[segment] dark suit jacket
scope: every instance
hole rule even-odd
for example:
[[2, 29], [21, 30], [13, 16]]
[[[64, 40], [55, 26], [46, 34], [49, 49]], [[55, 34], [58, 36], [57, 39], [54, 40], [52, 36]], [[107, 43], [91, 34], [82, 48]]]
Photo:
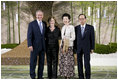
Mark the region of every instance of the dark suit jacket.
[[43, 23], [43, 33], [42, 35], [37, 21], [38, 20], [33, 20], [35, 21], [30, 22], [28, 27], [27, 38], [28, 47], [31, 46], [33, 46], [33, 52], [37, 53], [37, 55], [39, 51], [40, 52], [41, 50], [45, 50], [43, 51], [47, 50], [45, 48], [45, 35], [46, 29], [47, 27], [46, 22], [42, 21]]
[[77, 52], [78, 52], [82, 51], [80, 50], [83, 49], [84, 53], [90, 53], [91, 50], [94, 49], [95, 41], [94, 31], [94, 27], [88, 24], [86, 24], [86, 25], [83, 37], [82, 38], [81, 31], [81, 26], [79, 25], [75, 27], [76, 38], [74, 44], [74, 48], [75, 48]]

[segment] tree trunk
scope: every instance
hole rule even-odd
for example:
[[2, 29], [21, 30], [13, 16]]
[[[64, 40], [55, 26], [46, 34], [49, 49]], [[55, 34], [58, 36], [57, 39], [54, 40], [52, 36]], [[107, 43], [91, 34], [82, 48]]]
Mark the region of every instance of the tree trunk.
[[18, 0], [18, 31], [19, 41], [19, 45], [21, 43], [20, 36], [20, 2]]
[[82, 4], [83, 6], [83, 2], [81, 2], [82, 11], [82, 15], [84, 10]]
[[84, 13], [86, 16], [86, 3], [84, 6]]
[[116, 15], [117, 11], [116, 13], [117, 10], [116, 9], [114, 16], [112, 27], [110, 39], [110, 44], [112, 42], [113, 32], [113, 30], [115, 22]]
[[91, 21], [91, 25], [93, 25], [93, 17], [94, 5], [94, 1], [91, 7], [92, 8], [92, 12], [91, 15], [92, 13]]
[[101, 12], [101, 1], [100, 4], [100, 13], [99, 24], [98, 35], [99, 33], [99, 45], [100, 43], [100, 33], [101, 29], [100, 31], [101, 25], [101, 17], [102, 19]]
[[15, 35], [14, 24], [14, 16], [13, 5], [11, 5], [12, 17], [13, 24], [12, 22], [13, 26], [13, 43], [15, 43]]
[[[95, 32], [95, 49], [96, 51], [96, 47], [97, 39], [97, 29]], [[96, 21], [96, 15], [97, 17], [96, 12], [96, 5], [94, 6], [95, 8], [94, 7], [95, 13], [95, 23]], [[95, 3], [94, 2], [94, 4], [95, 4]], [[97, 27], [96, 26], [96, 28], [97, 28]]]
[[11, 43], [11, 38], [10, 25], [10, 15], [9, 6], [9, 2], [7, 2], [8, 6], [8, 34], [9, 32], [8, 36], [9, 34], [8, 43]]
[[115, 20], [115, 33], [114, 42], [117, 43], [117, 20]]
[[101, 43], [103, 43], [106, 37], [106, 34], [109, 28], [109, 9], [110, 7], [108, 2], [108, 24], [105, 30], [104, 39], [103, 37], [103, 42]]
[[73, 24], [73, 4], [71, 0], [71, 12], [72, 22], [72, 26]]

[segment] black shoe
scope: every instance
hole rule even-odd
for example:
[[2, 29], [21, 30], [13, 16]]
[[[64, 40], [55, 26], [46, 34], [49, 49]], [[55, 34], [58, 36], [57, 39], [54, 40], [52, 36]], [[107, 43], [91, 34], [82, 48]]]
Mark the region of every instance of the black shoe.
[[53, 77], [52, 79], [57, 79], [57, 77]]
[[32, 78], [30, 79], [34, 79], [36, 78]]
[[36, 78], [39, 79], [45, 79], [43, 77], [41, 78]]
[[50, 77], [48, 77], [48, 79], [53, 79]]

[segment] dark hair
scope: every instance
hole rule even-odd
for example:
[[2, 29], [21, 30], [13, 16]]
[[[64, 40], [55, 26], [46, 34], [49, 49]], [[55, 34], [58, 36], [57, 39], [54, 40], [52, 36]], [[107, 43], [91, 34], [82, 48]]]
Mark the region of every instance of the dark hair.
[[65, 17], [68, 17], [69, 21], [71, 17], [70, 16], [68, 13], [64, 13], [62, 16], [62, 20], [64, 16]]
[[52, 18], [55, 20], [55, 24], [56, 22], [55, 16], [54, 18], [53, 16], [48, 18], [48, 24], [50, 22]]
[[85, 14], [81, 14], [77, 17], [79, 18], [81, 15], [85, 15], [84, 16], [86, 20], [86, 15]]

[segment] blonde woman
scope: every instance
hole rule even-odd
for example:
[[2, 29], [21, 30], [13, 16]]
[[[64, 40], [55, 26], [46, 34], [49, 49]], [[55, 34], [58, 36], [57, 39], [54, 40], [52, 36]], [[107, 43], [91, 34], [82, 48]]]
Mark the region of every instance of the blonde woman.
[[51, 17], [48, 19], [49, 25], [47, 29], [46, 38], [46, 45], [47, 49], [46, 47], [47, 51], [46, 49], [47, 59], [47, 64], [48, 70], [47, 68], [48, 72], [48, 78], [51, 79], [56, 79], [57, 77], [57, 72], [58, 58], [59, 44], [58, 40], [59, 40], [61, 36], [61, 32], [59, 28], [55, 25], [56, 23], [56, 19], [53, 17]]

